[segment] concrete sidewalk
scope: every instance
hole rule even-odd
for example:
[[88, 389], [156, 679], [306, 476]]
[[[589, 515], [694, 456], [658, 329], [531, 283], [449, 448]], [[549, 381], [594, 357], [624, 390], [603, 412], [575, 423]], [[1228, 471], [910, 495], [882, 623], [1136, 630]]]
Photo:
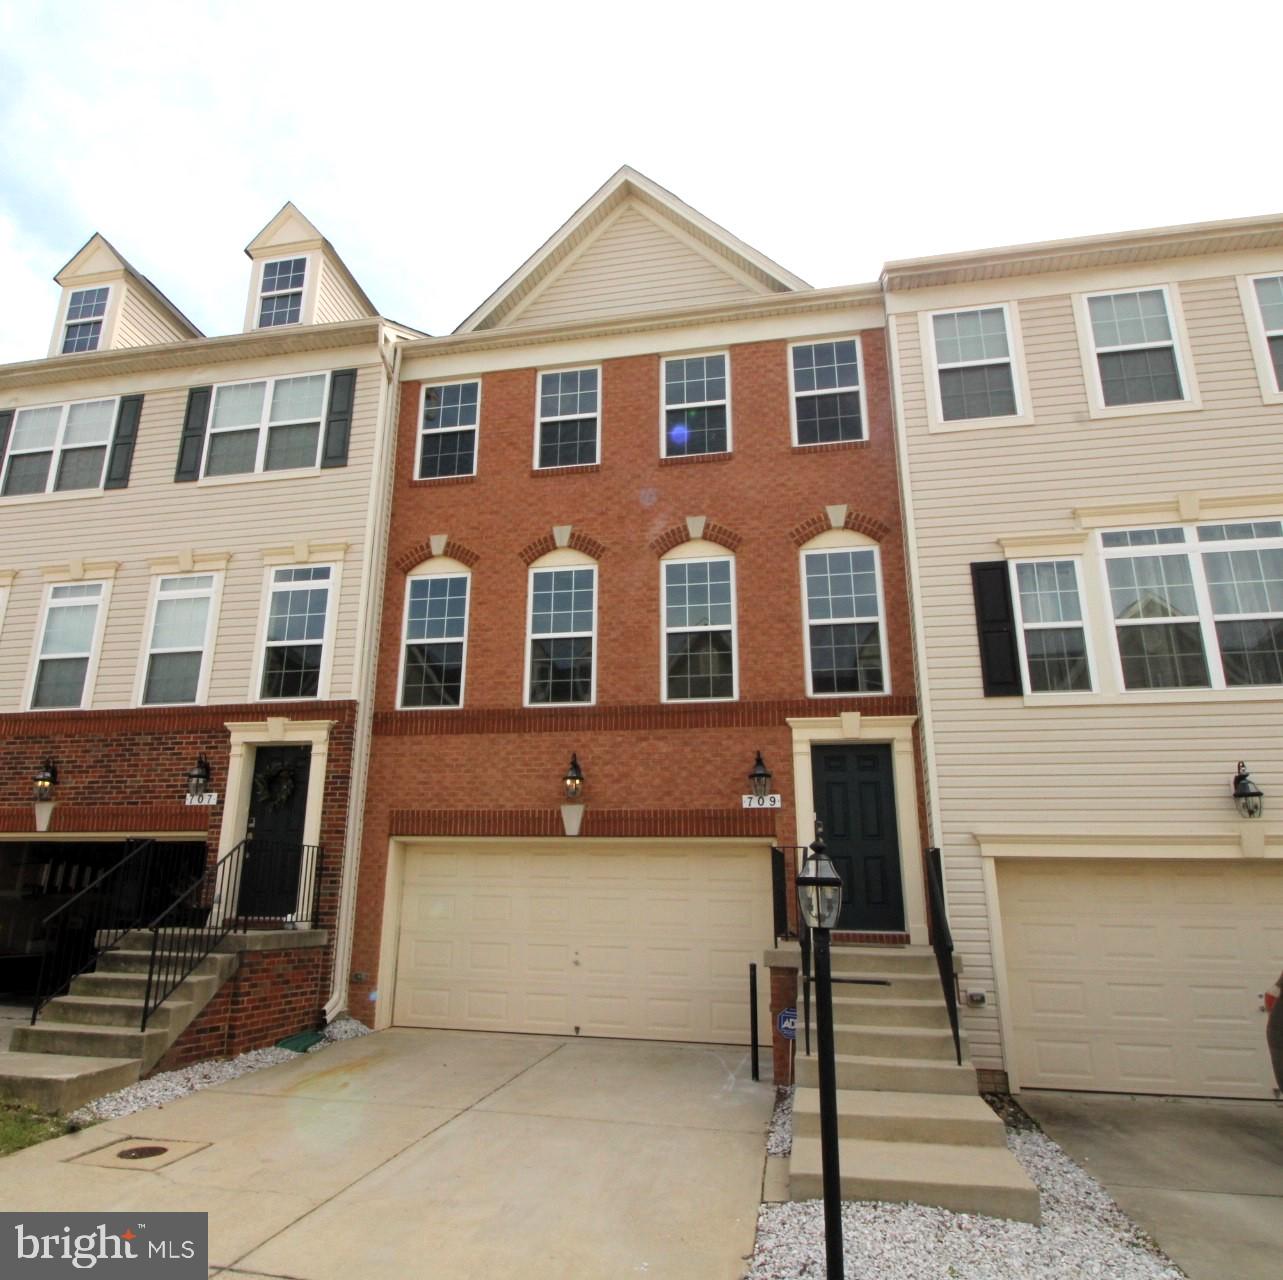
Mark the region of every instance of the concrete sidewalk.
[[1027, 1091], [1018, 1096], [1022, 1106], [1067, 1153], [1107, 1188], [1119, 1205], [1194, 1280], [1277, 1280], [1283, 1273], [1283, 1103]]
[[[724, 1047], [396, 1029], [353, 1040], [166, 1105], [31, 1148], [0, 1160], [0, 1203], [15, 1210], [201, 1210], [210, 1212], [211, 1274], [282, 1276], [311, 1280], [375, 1280], [429, 1274], [481, 1280], [616, 1277], [629, 1274], [707, 1280], [740, 1277], [753, 1246], [773, 1088], [750, 1082], [746, 1050]], [[181, 1144], [179, 1157], [151, 1168], [115, 1161], [109, 1149], [126, 1137]]]

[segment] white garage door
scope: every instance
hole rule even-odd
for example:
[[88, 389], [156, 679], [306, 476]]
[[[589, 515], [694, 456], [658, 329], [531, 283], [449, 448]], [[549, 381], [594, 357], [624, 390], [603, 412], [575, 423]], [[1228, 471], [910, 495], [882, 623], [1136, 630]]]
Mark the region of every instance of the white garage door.
[[1022, 1085], [1034, 1087], [1255, 1098], [1272, 1097], [1272, 1082], [1259, 994], [1277, 980], [1283, 965], [1283, 863], [1058, 861], [1000, 863], [999, 884], [1016, 1068]]
[[[713, 1042], [748, 1042], [748, 967], [772, 942], [769, 848], [675, 842], [574, 842], [455, 843], [412, 848], [406, 852], [394, 1012], [397, 1025]], [[765, 971], [758, 986], [764, 1008], [769, 984]]]

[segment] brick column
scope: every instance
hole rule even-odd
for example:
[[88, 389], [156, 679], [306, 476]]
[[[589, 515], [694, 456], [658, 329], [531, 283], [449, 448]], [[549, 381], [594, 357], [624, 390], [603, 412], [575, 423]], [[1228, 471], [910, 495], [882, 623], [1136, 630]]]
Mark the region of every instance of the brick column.
[[776, 1086], [784, 1086], [792, 1084], [793, 1047], [795, 1042], [782, 1035], [778, 1023], [778, 1014], [785, 1009], [796, 1009], [798, 992], [798, 970], [793, 967], [772, 967], [770, 969], [770, 1002], [773, 1054], [773, 1075]]

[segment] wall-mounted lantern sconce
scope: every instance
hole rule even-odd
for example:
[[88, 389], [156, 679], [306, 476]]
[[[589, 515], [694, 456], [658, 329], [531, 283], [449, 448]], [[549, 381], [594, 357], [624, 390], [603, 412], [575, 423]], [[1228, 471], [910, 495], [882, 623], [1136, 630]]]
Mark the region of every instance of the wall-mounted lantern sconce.
[[584, 786], [585, 778], [581, 767], [577, 759], [577, 754], [572, 753], [570, 764], [563, 778], [563, 784], [565, 797], [568, 802], [576, 802], [580, 800]]
[[211, 770], [208, 760], [202, 753], [198, 757], [195, 764], [187, 773], [187, 794], [192, 797], [201, 796], [207, 792], [211, 777]]
[[36, 774], [33, 780], [33, 800], [39, 803], [52, 801], [54, 789], [58, 781], [58, 773], [56, 764], [52, 758], [46, 758], [41, 768]]
[[1263, 793], [1252, 781], [1243, 761], [1238, 761], [1237, 770], [1232, 783], [1232, 795], [1240, 814], [1246, 818], [1259, 818], [1263, 811]]
[[756, 798], [763, 798], [769, 794], [773, 777], [772, 773], [766, 768], [760, 750], [756, 754], [754, 766], [747, 776], [752, 795]]

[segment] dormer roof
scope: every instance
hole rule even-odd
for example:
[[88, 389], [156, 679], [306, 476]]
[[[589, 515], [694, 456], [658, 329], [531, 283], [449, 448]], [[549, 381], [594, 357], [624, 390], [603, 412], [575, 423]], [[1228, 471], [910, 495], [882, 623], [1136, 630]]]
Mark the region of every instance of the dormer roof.
[[686, 303], [690, 305], [810, 289], [807, 283], [741, 240], [627, 164], [621, 167], [529, 258], [456, 329], [458, 333], [647, 311]]

